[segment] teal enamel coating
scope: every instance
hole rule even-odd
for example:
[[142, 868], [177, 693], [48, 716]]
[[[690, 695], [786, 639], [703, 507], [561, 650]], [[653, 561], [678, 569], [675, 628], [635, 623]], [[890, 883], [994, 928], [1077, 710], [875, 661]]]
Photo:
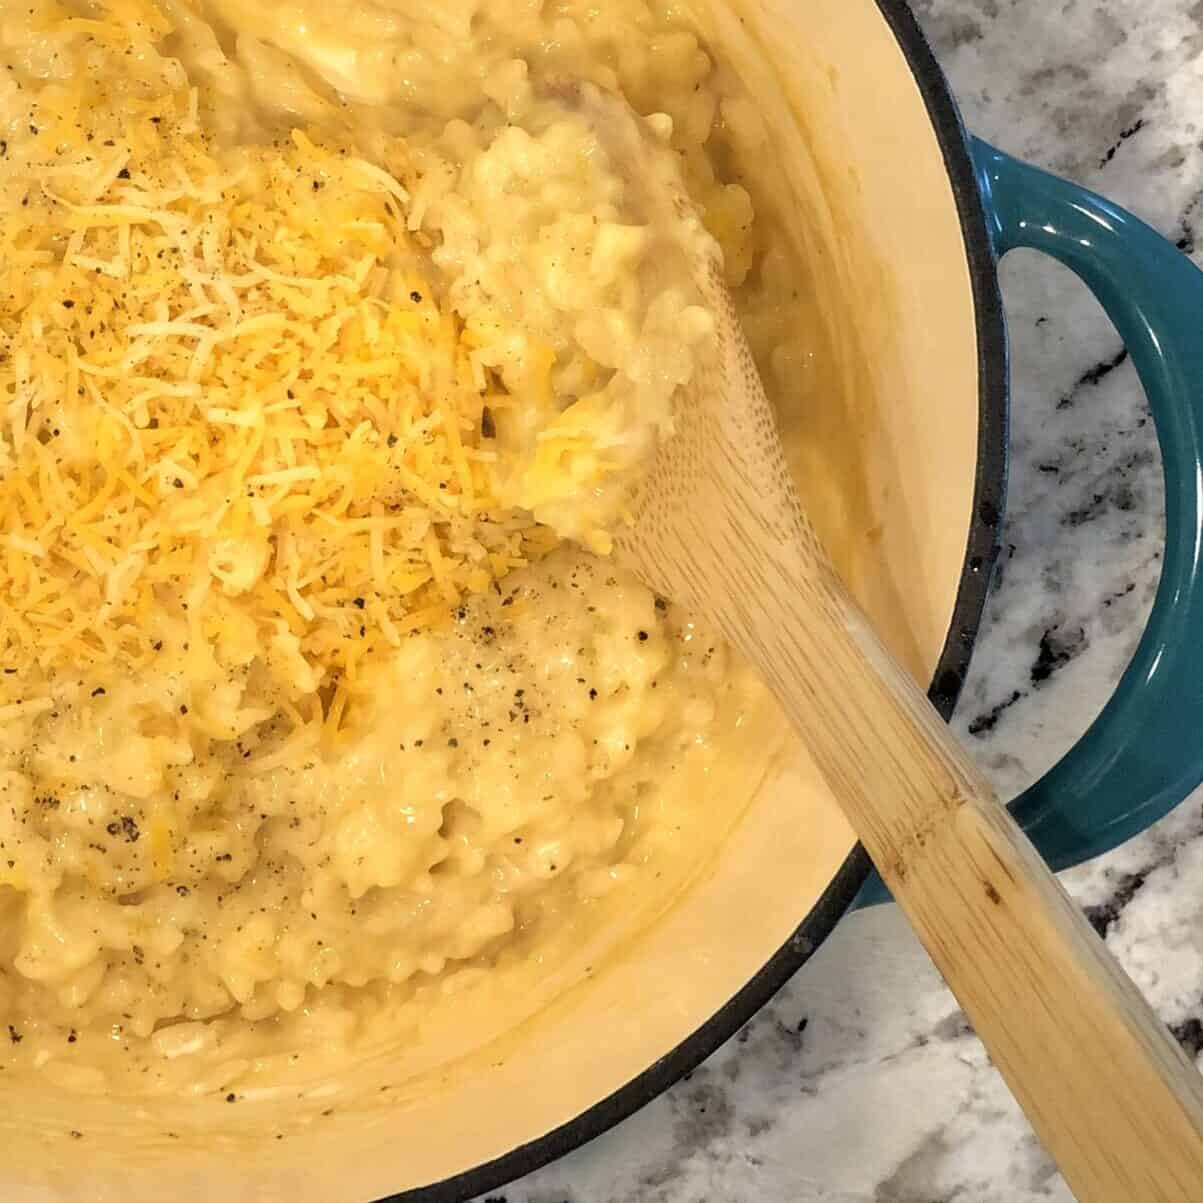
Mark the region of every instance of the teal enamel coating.
[[[1190, 259], [1145, 223], [1100, 196], [1020, 162], [974, 138], [971, 148], [996, 255], [1026, 247], [1047, 253], [1073, 270], [1101, 302], [1127, 347], [1147, 395], [1163, 457], [1166, 498], [1166, 539], [1161, 580], [1145, 633], [1113, 696], [1087, 733], [1047, 775], [1012, 803], [1010, 809], [1054, 869], [1066, 868], [1115, 847], [1161, 818], [1203, 781], [1203, 545], [1203, 274]], [[857, 907], [890, 899], [875, 874], [856, 899]]]

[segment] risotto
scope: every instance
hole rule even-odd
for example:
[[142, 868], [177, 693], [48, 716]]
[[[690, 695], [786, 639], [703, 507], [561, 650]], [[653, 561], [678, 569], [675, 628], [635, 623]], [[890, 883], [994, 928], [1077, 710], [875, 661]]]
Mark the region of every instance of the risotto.
[[[134, 1077], [141, 1089], [229, 1090], [271, 1056], [347, 1048], [414, 1030], [423, 1010], [508, 961], [545, 956], [555, 930], [646, 877], [679, 883], [688, 868], [672, 835], [702, 814], [719, 828], [736, 813], [731, 798], [705, 802], [689, 783], [725, 753], [758, 693], [720, 644], [605, 558], [629, 485], [671, 426], [671, 408], [713, 329], [689, 288], [647, 271], [685, 238], [716, 237], [765, 371], [787, 370], [780, 266], [757, 240], [751, 203], [733, 164], [762, 138], [753, 109], [679, 16], [652, 0], [284, 2], [280, 0], [0, 0], [0, 1003], [10, 1062], [84, 1089]], [[624, 94], [683, 167], [700, 219], [632, 213], [621, 174], [586, 123], [555, 97], [567, 79]]]

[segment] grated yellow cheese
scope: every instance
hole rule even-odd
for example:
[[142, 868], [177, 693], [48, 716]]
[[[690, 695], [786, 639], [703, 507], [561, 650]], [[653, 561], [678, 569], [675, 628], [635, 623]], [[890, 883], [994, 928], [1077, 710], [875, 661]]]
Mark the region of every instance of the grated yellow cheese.
[[[267, 658], [289, 697], [350, 672], [365, 653], [439, 620], [461, 599], [553, 546], [556, 537], [524, 513], [500, 506], [482, 414], [507, 402], [472, 357], [476, 342], [431, 291], [400, 176], [413, 170], [403, 141], [388, 139], [371, 159], [347, 136], [297, 130], [270, 145], [223, 151], [203, 129], [203, 102], [175, 63], [154, 48], [170, 24], [147, 0], [108, 0], [90, 20], [52, 6], [38, 11], [85, 65], [29, 95], [29, 137], [5, 146], [0, 161], [0, 662], [4, 695], [29, 697], [59, 669], [79, 667], [98, 677], [116, 661], [135, 666], [154, 655], [153, 615], [180, 609], [200, 638], [295, 639], [298, 653]], [[336, 727], [345, 692], [334, 688], [326, 716]]]

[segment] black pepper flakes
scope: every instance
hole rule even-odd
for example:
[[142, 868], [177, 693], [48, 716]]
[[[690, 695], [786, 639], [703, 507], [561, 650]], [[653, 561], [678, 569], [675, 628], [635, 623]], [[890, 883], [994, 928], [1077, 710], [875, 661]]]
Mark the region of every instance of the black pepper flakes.
[[113, 838], [122, 837], [129, 843], [135, 843], [140, 839], [141, 833], [136, 821], [130, 816], [122, 816], [119, 820], [113, 821], [106, 824], [106, 832]]
[[22, 1034], [17, 1031], [13, 1024], [8, 1024], [8, 1031], [11, 1043], [15, 1045], [19, 1044], [24, 1038]]

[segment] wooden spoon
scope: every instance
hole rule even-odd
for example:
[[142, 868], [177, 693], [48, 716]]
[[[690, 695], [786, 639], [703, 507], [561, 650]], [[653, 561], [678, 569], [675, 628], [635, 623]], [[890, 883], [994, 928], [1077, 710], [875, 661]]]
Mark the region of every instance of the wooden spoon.
[[[1203, 1080], [1085, 920], [912, 679], [895, 663], [840, 580], [803, 511], [784, 460], [775, 421], [725, 285], [715, 244], [701, 236], [681, 242], [681, 264], [717, 321], [717, 353], [680, 397], [674, 437], [663, 442], [650, 475], [635, 497], [633, 526], [617, 535], [616, 552], [652, 588], [709, 617], [758, 670], [797, 729], [866, 849], [1073, 1191], [1083, 1203], [1186, 1203], [1203, 1198]], [[586, 119], [627, 182], [631, 207], [645, 217], [668, 206], [702, 235], [676, 164], [660, 137], [619, 98], [579, 84], [560, 95], [565, 104]]]

